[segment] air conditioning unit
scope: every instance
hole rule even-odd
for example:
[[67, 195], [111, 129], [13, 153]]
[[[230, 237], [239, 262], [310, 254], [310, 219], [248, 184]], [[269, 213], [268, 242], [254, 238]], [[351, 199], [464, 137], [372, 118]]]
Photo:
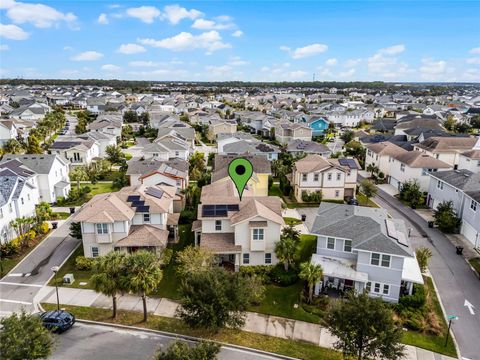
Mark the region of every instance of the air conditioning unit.
[[74, 275], [71, 273], [67, 274], [66, 273], [64, 277], [63, 278], [63, 283], [66, 284], [73, 284], [74, 280]]

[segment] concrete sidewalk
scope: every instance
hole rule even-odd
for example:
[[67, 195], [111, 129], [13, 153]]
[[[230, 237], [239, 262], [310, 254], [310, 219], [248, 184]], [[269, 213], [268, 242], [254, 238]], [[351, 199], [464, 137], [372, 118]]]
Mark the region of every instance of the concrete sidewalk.
[[[247, 312], [246, 322], [242, 330], [246, 331], [286, 339], [304, 341], [315, 344], [322, 347], [333, 348], [333, 344], [336, 340], [327, 329], [321, 327], [320, 325], [296, 320], [250, 312]], [[112, 303], [112, 299], [88, 289], [82, 289], [59, 287], [59, 298], [61, 304], [68, 305], [104, 308], [105, 309], [111, 309]], [[179, 304], [173, 301], [163, 298], [147, 298], [147, 307], [149, 312], [159, 316], [170, 317], [174, 317]], [[449, 357], [411, 346], [406, 345], [406, 352], [405, 360], [453, 360], [453, 358]], [[119, 296], [117, 303], [118, 309], [143, 312], [141, 297], [129, 295]], [[37, 301], [47, 303], [56, 304], [56, 297], [55, 288], [47, 286], [41, 290], [42, 296], [37, 297]]]

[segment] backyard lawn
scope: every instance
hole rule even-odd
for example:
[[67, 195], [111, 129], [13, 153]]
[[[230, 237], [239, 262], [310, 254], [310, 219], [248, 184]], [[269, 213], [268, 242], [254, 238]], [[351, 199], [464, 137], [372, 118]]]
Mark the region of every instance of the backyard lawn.
[[273, 183], [268, 192], [268, 196], [275, 196], [282, 197], [283, 195], [281, 191], [278, 182], [277, 184]]
[[290, 217], [285, 217], [283, 218], [286, 225], [293, 226], [301, 224], [303, 222], [299, 219]]
[[364, 206], [379, 208], [379, 206], [370, 199], [368, 199], [368, 206], [367, 203], [367, 199], [364, 194], [363, 194], [359, 192], [356, 196], [357, 199], [359, 203], [359, 205]]
[[[84, 182], [80, 183], [80, 188], [83, 188], [87, 186], [92, 190], [88, 193], [85, 199], [79, 199], [75, 201], [71, 202], [66, 202], [61, 206], [81, 206], [92, 198], [96, 195], [104, 193], [113, 192], [119, 190], [118, 188], [114, 187], [112, 181], [106, 181], [102, 182], [98, 182], [94, 184], [88, 182]], [[75, 182], [71, 182], [71, 186], [76, 188], [78, 184], [74, 181]]]

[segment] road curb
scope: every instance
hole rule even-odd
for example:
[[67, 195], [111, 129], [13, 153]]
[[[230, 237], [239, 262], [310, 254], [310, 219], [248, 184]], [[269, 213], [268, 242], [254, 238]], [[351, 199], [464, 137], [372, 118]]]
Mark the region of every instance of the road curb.
[[292, 360], [298, 360], [298, 358], [295, 358], [260, 350], [246, 347], [218, 341], [206, 339], [185, 335], [163, 331], [139, 327], [117, 324], [107, 323], [96, 321], [80, 319], [76, 319], [77, 322], [81, 323], [99, 325], [109, 327], [113, 327], [126, 330], [132, 330], [146, 332], [154, 334], [161, 335], [174, 339], [182, 339], [187, 341], [196, 342], [203, 340], [211, 341], [219, 344], [224, 347], [247, 351], [256, 353], [262, 355], [271, 356], [279, 359]]

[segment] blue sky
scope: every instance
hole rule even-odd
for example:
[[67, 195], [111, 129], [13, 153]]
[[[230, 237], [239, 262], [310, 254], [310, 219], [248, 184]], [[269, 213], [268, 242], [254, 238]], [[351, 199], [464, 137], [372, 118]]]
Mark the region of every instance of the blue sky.
[[315, 73], [315, 80], [412, 81], [463, 81], [480, 82], [480, 1], [297, 1], [195, 1], [185, 2], [91, 1], [28, 1], [0, 0], [0, 76], [32, 78], [105, 78], [161, 80], [180, 80], [310, 81]]

